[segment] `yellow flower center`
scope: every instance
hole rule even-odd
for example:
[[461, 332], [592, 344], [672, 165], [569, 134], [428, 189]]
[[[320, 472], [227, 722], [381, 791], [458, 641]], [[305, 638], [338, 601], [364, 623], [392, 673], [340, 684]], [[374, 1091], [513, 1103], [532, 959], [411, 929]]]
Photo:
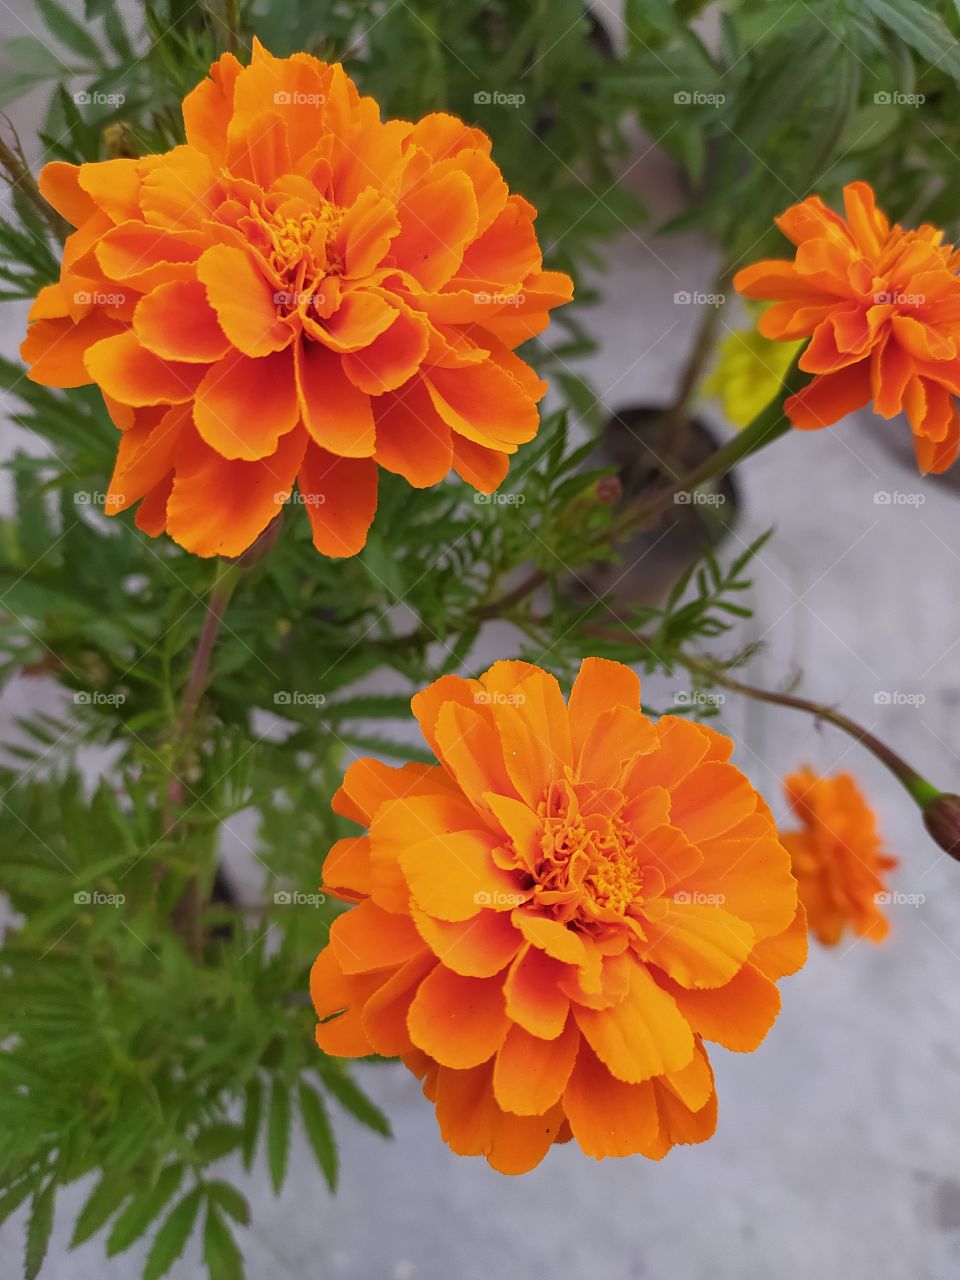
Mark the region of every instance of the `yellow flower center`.
[[341, 264], [333, 259], [331, 248], [346, 211], [329, 201], [323, 201], [318, 209], [293, 218], [277, 219], [271, 227], [273, 246], [271, 264], [278, 273], [291, 276], [298, 274], [301, 264], [305, 265], [307, 277], [319, 272], [329, 274], [340, 270]]
[[541, 906], [550, 907], [557, 919], [567, 920], [576, 915], [586, 920], [595, 920], [612, 912], [621, 916], [643, 896], [643, 865], [638, 856], [638, 838], [622, 818], [606, 810], [601, 804], [584, 813], [574, 787], [568, 782], [556, 782], [551, 785], [537, 810], [543, 824], [540, 842], [540, 856], [534, 871], [535, 899]]

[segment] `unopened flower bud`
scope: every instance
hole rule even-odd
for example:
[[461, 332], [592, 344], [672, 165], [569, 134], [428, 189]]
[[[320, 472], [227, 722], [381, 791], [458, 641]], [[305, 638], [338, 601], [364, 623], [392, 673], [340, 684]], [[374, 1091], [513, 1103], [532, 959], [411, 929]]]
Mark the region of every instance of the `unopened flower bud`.
[[948, 793], [938, 793], [924, 808], [923, 817], [926, 828], [936, 843], [954, 858], [960, 860], [960, 796]]
[[619, 501], [623, 494], [623, 487], [620, 478], [615, 474], [602, 477], [598, 480], [596, 488], [596, 498], [602, 505], [613, 505]]

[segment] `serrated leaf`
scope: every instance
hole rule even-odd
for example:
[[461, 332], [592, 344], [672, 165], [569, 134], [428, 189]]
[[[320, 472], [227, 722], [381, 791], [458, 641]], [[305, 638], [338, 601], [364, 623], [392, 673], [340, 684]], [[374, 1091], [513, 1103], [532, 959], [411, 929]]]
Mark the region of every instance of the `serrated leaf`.
[[243, 1129], [242, 1156], [244, 1167], [249, 1171], [252, 1166], [256, 1151], [262, 1108], [263, 1087], [259, 1079], [253, 1078], [248, 1083], [246, 1089]]
[[52, 1229], [56, 1187], [55, 1178], [50, 1178], [45, 1187], [34, 1195], [27, 1227], [26, 1238], [24, 1276], [26, 1280], [35, 1280], [43, 1263]]
[[196, 1137], [194, 1145], [197, 1154], [204, 1163], [212, 1163], [222, 1158], [240, 1146], [243, 1140], [243, 1131], [240, 1126], [226, 1123], [219, 1123], [202, 1130]]
[[244, 1273], [242, 1257], [231, 1232], [214, 1204], [211, 1200], [208, 1204], [204, 1233], [204, 1260], [207, 1266], [211, 1280], [242, 1280]]
[[324, 1085], [340, 1104], [364, 1125], [387, 1137], [392, 1137], [392, 1129], [389, 1121], [382, 1111], [372, 1102], [343, 1070], [328, 1063], [322, 1072]]
[[112, 1256], [125, 1250], [144, 1234], [149, 1226], [159, 1215], [176, 1192], [182, 1180], [185, 1167], [180, 1162], [165, 1167], [160, 1174], [154, 1187], [131, 1200], [114, 1222], [106, 1247], [107, 1256]]
[[60, 43], [95, 65], [102, 65], [103, 60], [101, 51], [96, 41], [92, 38], [83, 25], [55, 0], [36, 0], [37, 6], [47, 27]]
[[306, 1133], [317, 1159], [318, 1163], [331, 1192], [335, 1192], [337, 1187], [339, 1166], [337, 1147], [326, 1106], [321, 1096], [303, 1080], [299, 1088], [300, 1107]]
[[950, 30], [933, 9], [914, 0], [865, 0], [866, 7], [907, 44], [923, 57], [960, 83], [960, 49]]
[[250, 1210], [248, 1201], [235, 1187], [221, 1180], [214, 1180], [206, 1183], [208, 1197], [214, 1199], [220, 1207], [233, 1218], [244, 1226], [250, 1222]]
[[71, 1240], [71, 1248], [77, 1247], [99, 1231], [127, 1197], [130, 1189], [119, 1178], [103, 1176], [93, 1189], [84, 1204], [78, 1216]]
[[272, 1085], [269, 1108], [267, 1136], [268, 1146], [268, 1162], [271, 1180], [275, 1193], [279, 1193], [285, 1176], [289, 1148], [291, 1121], [291, 1111], [289, 1090], [284, 1082], [277, 1077]]
[[197, 1187], [183, 1197], [167, 1217], [155, 1237], [147, 1259], [143, 1274], [143, 1280], [162, 1280], [185, 1248], [196, 1221], [202, 1198], [202, 1189]]

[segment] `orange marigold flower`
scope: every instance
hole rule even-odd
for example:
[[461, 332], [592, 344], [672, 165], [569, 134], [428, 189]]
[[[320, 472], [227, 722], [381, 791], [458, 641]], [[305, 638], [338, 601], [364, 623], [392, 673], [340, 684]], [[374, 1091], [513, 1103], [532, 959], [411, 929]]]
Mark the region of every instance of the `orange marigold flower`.
[[797, 248], [794, 260], [765, 260], [739, 271], [734, 286], [747, 297], [775, 301], [759, 321], [760, 333], [771, 339], [789, 341], [812, 338], [799, 360], [800, 368], [817, 376], [785, 403], [792, 426], [811, 430], [831, 424], [872, 401], [874, 412], [888, 419], [904, 411], [910, 423], [920, 471], [943, 472], [955, 460], [960, 442], [960, 426], [954, 397], [960, 394], [960, 278], [960, 251], [943, 241], [943, 232], [927, 224], [911, 231], [894, 224], [876, 207], [874, 191], [864, 182], [853, 182], [844, 188], [845, 219], [815, 196], [799, 202], [776, 219], [778, 227]]
[[122, 437], [105, 509], [112, 514], [141, 500], [136, 523], [153, 536], [164, 532], [196, 555], [239, 555], [253, 543], [297, 485], [319, 552], [336, 557], [361, 549], [376, 508], [378, 465], [423, 488], [438, 483], [452, 468], [473, 487], [489, 493], [504, 479], [511, 455], [538, 432], [537, 403], [547, 388], [513, 349], [548, 326], [549, 310], [573, 296], [569, 276], [543, 270], [531, 204], [507, 190], [485, 134], [446, 114], [383, 122], [375, 100], [362, 96], [342, 68], [302, 54], [278, 60], [256, 42], [248, 68], [226, 53], [182, 104], [187, 143], [161, 155], [84, 164], [51, 163], [41, 172], [40, 191], [76, 229], [65, 244], [60, 282], [40, 291], [22, 351], [33, 380], [61, 388], [97, 383]]
[[776, 981], [804, 963], [807, 933], [788, 859], [768, 808], [741, 772], [728, 763], [732, 742], [709, 728], [669, 715], [654, 723], [640, 711], [640, 683], [634, 671], [613, 661], [585, 659], [566, 706], [556, 679], [527, 662], [498, 662], [479, 680], [446, 675], [413, 698], [413, 709], [440, 764], [391, 768], [368, 758], [351, 765], [333, 802], [337, 812], [369, 827], [368, 835], [339, 840], [325, 860], [324, 887], [355, 906], [336, 920], [310, 977], [321, 1049], [340, 1056], [397, 1055], [423, 1080], [445, 1140], [459, 1155], [484, 1155], [500, 1172], [521, 1173], [538, 1164], [553, 1143], [575, 1139], [589, 1156], [663, 1155], [675, 1144], [705, 1141], [716, 1128], [716, 1094], [704, 1040], [742, 1051], [756, 1049], [775, 1020], [781, 1003]]
[[897, 866], [897, 859], [884, 854], [874, 814], [850, 774], [819, 778], [807, 767], [785, 778], [785, 789], [791, 808], [804, 825], [798, 831], [781, 833], [781, 840], [790, 853], [800, 898], [807, 912], [810, 929], [823, 945], [837, 945], [848, 925], [856, 934], [880, 943], [887, 935], [890, 926], [880, 907], [888, 891], [880, 873]]

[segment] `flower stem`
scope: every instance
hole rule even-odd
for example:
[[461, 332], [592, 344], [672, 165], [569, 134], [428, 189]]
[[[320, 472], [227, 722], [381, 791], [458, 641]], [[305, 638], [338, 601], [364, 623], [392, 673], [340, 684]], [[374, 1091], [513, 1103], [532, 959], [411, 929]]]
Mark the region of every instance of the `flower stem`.
[[[240, 581], [266, 556], [278, 537], [282, 519], [278, 516], [239, 559], [218, 561], [215, 578], [207, 599], [203, 621], [177, 720], [174, 753], [164, 807], [164, 834], [169, 837], [175, 830], [179, 822], [178, 812], [184, 804], [186, 792], [182, 777], [191, 731], [202, 696], [209, 682], [212, 657], [227, 607]], [[190, 875], [181, 897], [174, 910], [174, 920], [180, 930], [195, 961], [199, 963], [202, 958], [201, 912], [202, 906], [199, 872], [194, 871]]]

